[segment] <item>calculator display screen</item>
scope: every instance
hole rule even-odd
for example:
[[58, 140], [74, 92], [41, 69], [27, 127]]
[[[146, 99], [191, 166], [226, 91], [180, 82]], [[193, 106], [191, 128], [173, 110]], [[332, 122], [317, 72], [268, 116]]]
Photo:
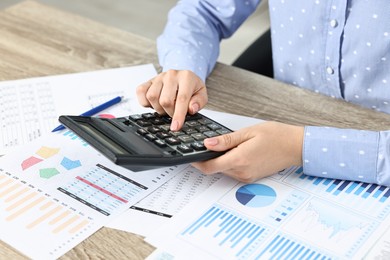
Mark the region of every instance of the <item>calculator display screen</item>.
[[110, 150], [114, 153], [119, 154], [128, 154], [130, 153], [115, 143], [113, 141], [103, 134], [87, 123], [81, 122], [79, 122], [79, 126], [86, 132], [91, 136], [96, 139], [96, 141], [104, 146]]

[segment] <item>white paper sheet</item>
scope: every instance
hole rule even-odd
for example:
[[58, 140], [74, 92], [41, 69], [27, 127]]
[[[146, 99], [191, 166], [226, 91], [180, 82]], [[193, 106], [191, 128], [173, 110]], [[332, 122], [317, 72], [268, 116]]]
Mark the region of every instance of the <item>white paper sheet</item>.
[[[116, 218], [109, 222], [105, 227], [113, 228], [138, 234], [143, 236], [147, 236], [151, 234], [157, 229], [169, 221], [170, 217], [176, 214], [189, 203], [212, 185], [221, 177], [219, 174], [210, 176], [203, 174], [192, 166], [189, 165], [173, 178], [147, 197]], [[234, 130], [261, 122], [261, 120], [237, 115], [213, 111], [204, 109], [201, 113]]]
[[142, 172], [132, 172], [114, 164], [68, 130], [61, 134], [49, 134], [30, 143], [0, 158], [0, 239], [31, 258], [36, 259], [56, 259], [99, 229], [111, 219], [124, 211], [178, 173], [185, 166], [177, 166]]
[[[145, 240], [158, 248], [160, 253], [165, 251], [177, 259], [362, 259], [368, 254], [367, 259], [374, 259], [370, 257], [387, 255], [389, 251], [388, 227], [390, 223], [390, 188], [370, 184], [311, 177], [302, 173], [302, 168], [294, 167], [252, 184], [243, 184], [226, 177], [222, 178], [185, 207], [181, 212], [176, 215], [162, 228], [156, 231]], [[158, 259], [155, 253], [152, 259]]]
[[1, 129], [0, 134], [0, 155], [7, 153], [13, 148], [27, 143], [48, 133], [59, 124], [58, 117], [63, 114], [72, 115], [78, 115], [117, 96], [124, 96], [126, 100], [100, 113], [102, 115], [113, 114], [117, 116], [121, 116], [139, 111], [140, 107], [135, 95], [135, 87], [155, 76], [156, 72], [152, 64], [138, 66], [110, 69], [88, 72], [41, 77], [10, 81], [0, 82], [0, 109], [1, 113], [0, 122]]

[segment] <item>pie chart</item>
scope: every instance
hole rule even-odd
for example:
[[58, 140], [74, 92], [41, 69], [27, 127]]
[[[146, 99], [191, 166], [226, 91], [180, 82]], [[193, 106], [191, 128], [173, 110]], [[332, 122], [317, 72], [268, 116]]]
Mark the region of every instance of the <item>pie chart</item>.
[[248, 184], [239, 188], [236, 193], [236, 199], [243, 205], [250, 207], [263, 207], [267, 206], [271, 204], [275, 201], [276, 197], [276, 192], [270, 187], [266, 185], [260, 184]]

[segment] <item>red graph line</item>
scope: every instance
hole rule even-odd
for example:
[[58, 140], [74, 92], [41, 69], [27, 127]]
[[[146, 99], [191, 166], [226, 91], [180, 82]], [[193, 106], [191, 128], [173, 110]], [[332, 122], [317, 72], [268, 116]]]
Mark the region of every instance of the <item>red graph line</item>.
[[128, 201], [110, 192], [99, 186], [94, 184], [87, 180], [79, 176], [76, 177], [76, 178], [81, 181], [98, 190], [118, 200], [122, 202], [127, 203]]

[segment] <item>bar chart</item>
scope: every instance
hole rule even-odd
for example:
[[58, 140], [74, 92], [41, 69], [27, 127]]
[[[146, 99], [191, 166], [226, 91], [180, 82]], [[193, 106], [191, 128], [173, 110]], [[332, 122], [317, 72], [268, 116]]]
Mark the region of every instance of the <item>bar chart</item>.
[[303, 171], [302, 167], [297, 167], [294, 172], [286, 177], [285, 182], [310, 192], [319, 194], [327, 199], [331, 199], [348, 207], [351, 207], [355, 210], [361, 210], [381, 219], [385, 218], [390, 213], [390, 207], [388, 203], [384, 203], [389, 200], [390, 192], [390, 188], [388, 187], [365, 183], [343, 180], [331, 179], [306, 175]]
[[258, 248], [261, 243], [269, 234], [271, 230], [270, 228], [235, 212], [224, 208], [219, 205], [215, 205], [203, 214], [203, 215], [198, 218], [184, 230], [179, 234], [180, 238], [195, 246], [207, 251], [209, 248], [213, 248], [217, 251], [209, 252], [209, 254], [219, 256], [225, 256], [225, 259], [234, 255], [236, 259], [246, 259]]
[[89, 146], [89, 144], [85, 141], [79, 137], [73, 132], [69, 130], [67, 131], [62, 135], [65, 136], [72, 140], [81, 142], [83, 146]]
[[40, 232], [46, 231], [46, 235], [50, 234], [53, 235], [63, 232], [74, 234], [78, 233], [93, 220], [63, 204], [41, 191], [12, 176], [1, 172], [0, 179], [0, 206], [2, 210], [1, 218], [11, 225], [18, 222], [17, 226], [21, 229], [29, 230], [34, 233], [35, 228], [39, 228]]
[[254, 258], [257, 259], [308, 259], [329, 260], [333, 257], [322, 250], [313, 247], [306, 243], [300, 242], [295, 239], [282, 234], [278, 234], [273, 238], [261, 252]]
[[297, 191], [294, 191], [287, 195], [286, 195], [285, 199], [270, 212], [267, 218], [267, 223], [269, 223], [274, 226], [280, 226], [285, 221], [308, 199], [309, 195], [305, 193]]

